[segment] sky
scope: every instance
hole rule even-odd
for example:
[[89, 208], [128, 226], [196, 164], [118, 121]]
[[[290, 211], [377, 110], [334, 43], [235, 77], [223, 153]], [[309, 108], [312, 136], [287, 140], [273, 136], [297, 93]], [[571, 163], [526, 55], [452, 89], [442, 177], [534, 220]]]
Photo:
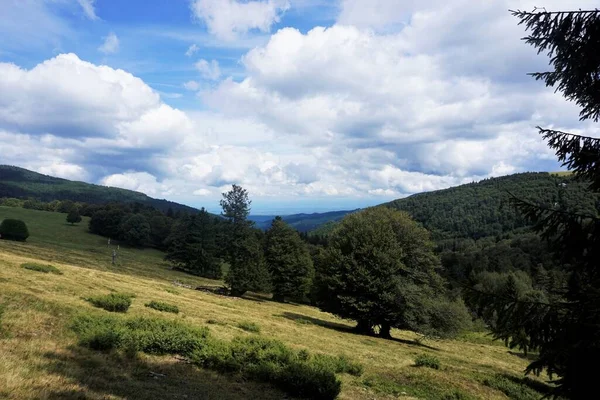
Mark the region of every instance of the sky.
[[[140, 191], [153, 196], [219, 212], [219, 198], [235, 183], [249, 190], [254, 214], [284, 214], [361, 208], [409, 195], [518, 172], [560, 170], [560, 164], [536, 131], [536, 125], [599, 136], [599, 128], [578, 119], [579, 108], [526, 73], [548, 70], [548, 58], [520, 40], [526, 33], [508, 9], [532, 10], [541, 4], [549, 11], [573, 9], [572, 0], [481, 0], [0, 0], [0, 164], [16, 165], [53, 176]], [[577, 8], [596, 8], [597, 0], [578, 0]]]

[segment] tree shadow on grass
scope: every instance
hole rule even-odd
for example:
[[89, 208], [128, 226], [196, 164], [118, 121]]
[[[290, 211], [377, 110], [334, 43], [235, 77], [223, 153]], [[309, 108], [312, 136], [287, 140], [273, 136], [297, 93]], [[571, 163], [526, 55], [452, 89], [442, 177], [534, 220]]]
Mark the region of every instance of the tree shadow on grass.
[[[497, 389], [505, 393], [508, 397], [513, 398], [515, 393], [521, 393], [525, 399], [526, 395], [525, 392], [528, 392], [529, 396], [528, 398], [536, 397], [543, 398], [551, 397], [552, 392], [554, 388], [551, 384], [533, 379], [527, 376], [519, 377], [504, 373], [494, 375], [494, 377], [485, 381], [486, 385]], [[504, 380], [510, 381], [514, 385], [508, 385], [502, 382]], [[531, 393], [532, 390], [535, 393]]]
[[67, 350], [45, 353], [46, 362], [45, 369], [52, 374], [62, 376], [79, 387], [50, 391], [47, 387], [41, 388], [46, 399], [100, 399], [117, 397], [134, 400], [159, 399], [206, 399], [210, 400], [225, 399], [238, 400], [251, 398], [272, 399], [280, 399], [285, 397], [282, 392], [276, 390], [267, 385], [237, 380], [233, 377], [218, 374], [211, 371], [203, 370], [173, 357], [157, 357], [126, 355], [120, 352], [102, 353], [72, 345]]
[[[369, 337], [379, 337], [375, 335], [369, 336], [356, 332], [355, 328], [344, 324], [324, 320], [300, 314], [288, 312], [284, 312], [275, 316], [292, 320], [300, 324], [312, 324], [341, 332], [354, 334]], [[392, 337], [384, 340], [387, 340], [412, 346], [416, 346], [438, 351], [439, 349], [416, 341], [397, 338]]]
[[534, 354], [530, 353], [526, 354], [522, 352], [517, 352], [508, 350], [507, 353], [518, 357], [522, 359], [530, 361], [534, 361], [538, 358], [537, 354]]

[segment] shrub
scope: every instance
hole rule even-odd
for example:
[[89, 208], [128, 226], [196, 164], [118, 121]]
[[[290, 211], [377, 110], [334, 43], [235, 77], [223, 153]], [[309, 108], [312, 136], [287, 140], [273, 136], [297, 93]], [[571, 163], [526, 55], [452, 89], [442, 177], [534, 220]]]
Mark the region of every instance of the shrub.
[[101, 308], [111, 312], [126, 312], [131, 305], [132, 301], [133, 295], [129, 294], [117, 293], [112, 293], [107, 295], [103, 295], [86, 298], [86, 300], [96, 307]]
[[341, 355], [337, 357], [333, 357], [328, 355], [317, 354], [313, 357], [315, 363], [324, 367], [332, 370], [338, 373], [346, 373], [354, 376], [358, 376], [362, 375], [363, 371], [363, 367], [361, 364], [354, 362], [344, 355]]
[[15, 219], [4, 219], [0, 225], [0, 235], [2, 239], [12, 240], [17, 241], [25, 241], [29, 237], [29, 233], [26, 225], [23, 221]]
[[58, 275], [62, 275], [63, 273], [57, 268], [51, 265], [45, 265], [34, 263], [25, 263], [20, 266], [25, 269], [36, 271], [44, 273], [52, 273]]
[[272, 383], [281, 389], [295, 396], [317, 399], [334, 399], [339, 393], [342, 385], [335, 375], [335, 370], [332, 366], [325, 363], [321, 363], [310, 357], [306, 350], [296, 352], [290, 349], [281, 342], [256, 336], [236, 338], [230, 343], [213, 341], [201, 351], [194, 354], [194, 362], [203, 367], [227, 373], [235, 373], [254, 380]]
[[419, 367], [423, 367], [422, 366], [434, 369], [440, 369], [440, 361], [434, 356], [424, 355], [420, 355], [415, 358], [415, 366]]
[[96, 350], [124, 349], [130, 351], [140, 351], [152, 354], [190, 354], [201, 349], [208, 336], [208, 328], [196, 328], [174, 321], [152, 318], [136, 318], [125, 320], [107, 316], [100, 317], [98, 316], [82, 315], [76, 317], [71, 327], [78, 334], [80, 345]]
[[244, 321], [237, 324], [237, 327], [245, 331], [255, 333], [260, 333], [260, 326], [257, 324], [252, 322]]
[[283, 369], [274, 380], [277, 385], [284, 390], [296, 396], [314, 399], [335, 399], [341, 391], [341, 382], [337, 379], [332, 371], [316, 367], [306, 363], [293, 363]]
[[185, 325], [177, 321], [171, 321], [155, 318], [134, 318], [124, 322], [123, 326], [124, 334], [122, 340], [122, 347], [131, 350], [140, 351], [151, 354], [178, 354], [187, 355], [199, 350], [203, 347], [208, 337], [209, 332], [207, 328], [198, 328]]
[[155, 301], [151, 301], [151, 302], [145, 304], [146, 307], [154, 309], [162, 312], [166, 312], [178, 314], [179, 310], [177, 306], [162, 302]]

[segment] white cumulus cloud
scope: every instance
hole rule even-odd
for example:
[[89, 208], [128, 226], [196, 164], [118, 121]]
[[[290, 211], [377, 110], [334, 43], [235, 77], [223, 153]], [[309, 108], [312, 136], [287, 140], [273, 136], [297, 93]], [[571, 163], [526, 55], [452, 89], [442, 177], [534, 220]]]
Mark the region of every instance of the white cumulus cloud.
[[192, 80], [185, 82], [183, 85], [184, 88], [190, 91], [196, 91], [200, 89], [200, 85], [199, 82]]
[[215, 60], [208, 61], [204, 59], [200, 59], [199, 61], [195, 63], [195, 68], [199, 71], [201, 75], [204, 79], [213, 80], [218, 80], [221, 75], [220, 67], [217, 61]]
[[247, 33], [248, 31], [257, 30], [264, 32], [268, 32], [273, 24], [279, 21], [282, 13], [289, 9], [290, 5], [289, 0], [253, 0], [249, 1], [229, 0], [193, 0], [191, 4], [192, 13], [198, 19], [205, 23], [210, 33], [224, 40], [234, 40], [238, 35]]

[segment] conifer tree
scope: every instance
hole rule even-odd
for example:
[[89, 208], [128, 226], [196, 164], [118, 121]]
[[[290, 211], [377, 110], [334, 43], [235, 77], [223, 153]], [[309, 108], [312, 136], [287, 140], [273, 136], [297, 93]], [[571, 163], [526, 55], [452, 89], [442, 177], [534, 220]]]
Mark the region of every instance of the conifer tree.
[[[527, 350], [538, 350], [538, 355], [525, 371], [539, 373], [546, 369], [557, 385], [554, 395], [574, 399], [586, 399], [596, 392], [596, 368], [600, 354], [600, 205], [592, 212], [581, 212], [562, 207], [541, 206], [515, 198], [514, 203], [534, 224], [535, 229], [549, 242], [568, 277], [566, 286], [545, 294], [535, 290], [519, 297], [511, 290], [492, 298], [484, 293], [472, 292], [473, 296], [478, 300], [483, 312], [496, 315], [497, 321], [493, 327], [496, 337], [505, 340], [509, 345]], [[580, 119], [598, 122], [600, 115], [600, 9], [586, 11], [551, 12], [536, 10], [532, 12], [512, 12], [530, 33], [524, 40], [546, 54], [551, 58], [551, 71], [531, 74], [537, 79], [541, 80], [581, 107]], [[578, 179], [588, 182], [590, 190], [598, 193], [600, 189], [600, 139], [539, 127], [539, 131], [561, 161]]]
[[167, 238], [168, 250], [165, 259], [169, 261], [178, 268], [190, 273], [212, 279], [220, 279], [222, 274], [221, 269], [221, 263], [217, 256], [216, 234], [216, 227], [215, 222], [203, 207], [197, 215], [190, 215], [184, 218], [174, 225], [171, 235]]
[[284, 302], [286, 298], [302, 299], [308, 293], [314, 272], [312, 261], [308, 249], [298, 233], [286, 223], [280, 217], [276, 217], [266, 235], [266, 240], [265, 253], [267, 265], [271, 278], [273, 289], [273, 299], [277, 301]]
[[248, 192], [240, 186], [234, 184], [229, 192], [223, 194], [223, 198], [220, 203], [223, 210], [222, 214], [228, 221], [226, 237], [225, 253], [226, 259], [229, 264], [229, 269], [225, 281], [229, 287], [232, 296], [242, 296], [248, 291], [263, 291], [268, 289], [269, 280], [261, 243], [253, 226], [253, 222], [247, 219], [250, 212], [251, 201], [248, 196]]

